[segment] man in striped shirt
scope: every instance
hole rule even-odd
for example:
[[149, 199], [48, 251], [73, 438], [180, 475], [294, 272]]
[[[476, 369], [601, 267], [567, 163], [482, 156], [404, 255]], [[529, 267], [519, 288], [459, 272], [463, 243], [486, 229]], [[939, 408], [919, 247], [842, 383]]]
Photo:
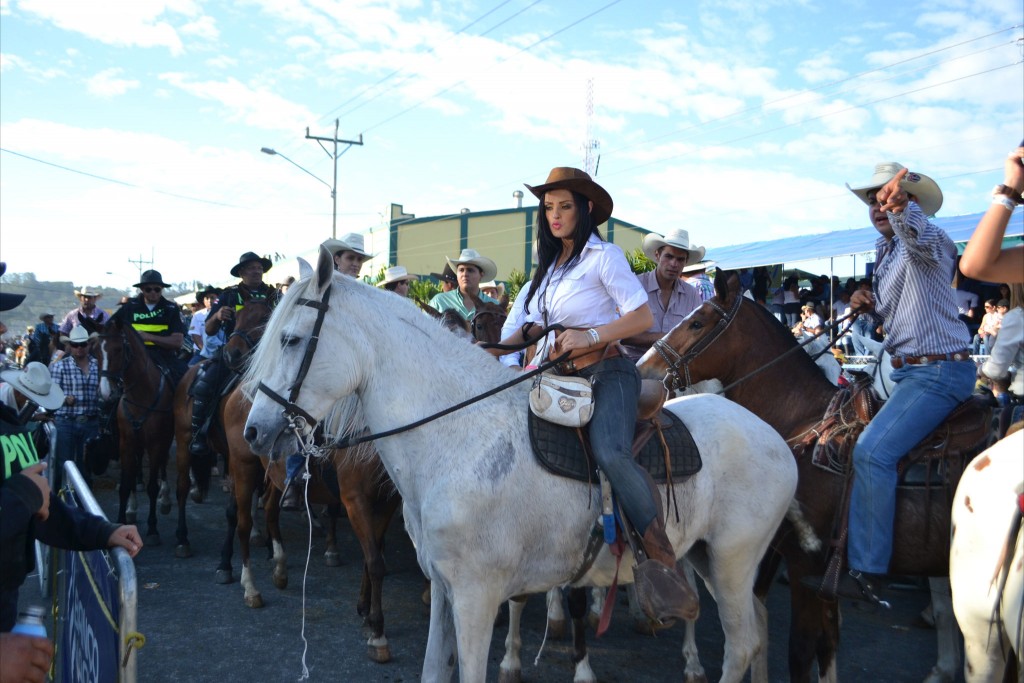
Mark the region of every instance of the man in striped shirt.
[[871, 317], [875, 324], [882, 323], [885, 332], [884, 347], [892, 357], [894, 392], [858, 439], [853, 455], [854, 477], [849, 514], [848, 573], [842, 575], [837, 593], [845, 597], [876, 602], [879, 578], [887, 573], [892, 553], [898, 461], [944, 420], [957, 405], [972, 395], [977, 371], [969, 353], [971, 337], [959, 317], [952, 283], [956, 267], [957, 248], [947, 234], [928, 220], [942, 205], [942, 192], [933, 180], [895, 163], [877, 164], [871, 183], [850, 190], [868, 205], [870, 220], [881, 236], [877, 241], [872, 291], [860, 290], [851, 296], [851, 308]]

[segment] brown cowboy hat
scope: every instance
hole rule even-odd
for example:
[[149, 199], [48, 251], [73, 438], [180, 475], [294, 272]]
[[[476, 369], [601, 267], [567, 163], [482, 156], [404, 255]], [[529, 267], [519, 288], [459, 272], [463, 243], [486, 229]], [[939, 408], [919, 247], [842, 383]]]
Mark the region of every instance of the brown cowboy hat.
[[545, 183], [537, 186], [524, 185], [539, 199], [543, 201], [545, 193], [550, 190], [565, 189], [581, 194], [594, 203], [591, 213], [597, 226], [606, 222], [611, 215], [613, 208], [613, 201], [609, 193], [592, 179], [589, 174], [579, 169], [568, 167], [556, 167], [551, 170]]

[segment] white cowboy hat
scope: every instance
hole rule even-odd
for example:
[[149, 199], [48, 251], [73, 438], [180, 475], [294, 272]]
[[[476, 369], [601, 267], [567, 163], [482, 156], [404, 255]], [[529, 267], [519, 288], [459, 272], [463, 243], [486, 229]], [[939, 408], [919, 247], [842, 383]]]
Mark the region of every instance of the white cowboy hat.
[[68, 335], [61, 335], [60, 339], [61, 343], [81, 343], [86, 342], [98, 335], [95, 333], [90, 334], [82, 325], [75, 325]]
[[[901, 183], [901, 187], [910, 195], [914, 195], [923, 213], [928, 216], [934, 216], [941, 207], [943, 200], [943, 195], [937, 183], [929, 177], [919, 173], [909, 172]], [[867, 205], [871, 206], [869, 197], [894, 177], [905, 167], [896, 162], [884, 162], [876, 165], [873, 176], [869, 182], [857, 187], [851, 187], [847, 182], [846, 187]]]
[[102, 294], [92, 287], [86, 285], [81, 288], [74, 291], [75, 296], [81, 297], [86, 296], [100, 298]]
[[39, 362], [31, 362], [22, 370], [11, 370], [0, 373], [0, 378], [31, 401], [43, 408], [51, 411], [56, 410], [64, 404], [65, 395], [60, 386], [52, 381], [51, 375], [46, 366]]
[[712, 260], [705, 261], [699, 261], [694, 263], [690, 263], [682, 268], [680, 272], [685, 273], [701, 271], [711, 268], [716, 267], [716, 262]]
[[650, 260], [656, 260], [655, 252], [663, 246], [669, 246], [689, 252], [688, 263], [698, 262], [705, 257], [705, 247], [691, 247], [687, 230], [677, 229], [667, 233], [664, 237], [655, 233], [650, 233], [644, 237], [642, 247], [644, 253]]
[[361, 256], [363, 261], [371, 259], [376, 255], [368, 253], [364, 250], [364, 239], [362, 234], [356, 233], [348, 233], [340, 239], [331, 238], [324, 241], [321, 246], [327, 249], [333, 256], [343, 251], [351, 251]]
[[391, 283], [403, 281], [418, 280], [418, 276], [408, 273], [405, 267], [400, 265], [386, 268], [384, 279], [377, 283], [377, 287], [383, 287]]
[[481, 270], [481, 281], [493, 280], [496, 276], [497, 272], [497, 267], [494, 261], [481, 255], [475, 250], [467, 248], [462, 250], [459, 259], [453, 259], [448, 256], [447, 261], [453, 271], [457, 272], [459, 264], [473, 264]]
[[502, 283], [497, 283], [494, 279], [486, 282], [481, 283], [479, 287], [482, 290], [486, 290], [491, 289], [495, 290], [495, 292], [498, 298], [504, 295], [505, 291], [505, 285]]

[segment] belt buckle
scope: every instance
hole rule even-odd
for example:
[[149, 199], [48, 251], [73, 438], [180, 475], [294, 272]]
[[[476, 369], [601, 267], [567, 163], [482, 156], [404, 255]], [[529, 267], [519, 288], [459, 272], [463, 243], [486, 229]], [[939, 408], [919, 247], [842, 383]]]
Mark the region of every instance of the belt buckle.
[[926, 364], [929, 362], [929, 358], [927, 355], [923, 355], [918, 359], [919, 364]]

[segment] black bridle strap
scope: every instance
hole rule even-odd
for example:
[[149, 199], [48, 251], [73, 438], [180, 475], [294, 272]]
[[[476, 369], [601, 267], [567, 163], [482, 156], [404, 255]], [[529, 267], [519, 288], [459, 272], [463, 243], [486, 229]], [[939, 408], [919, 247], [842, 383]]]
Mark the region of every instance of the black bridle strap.
[[288, 401], [293, 405], [308, 371], [318, 345], [320, 333], [329, 307], [329, 301], [332, 288], [327, 286], [321, 301], [317, 301], [309, 299], [299, 299], [297, 305], [307, 306], [317, 310], [317, 317], [305, 353], [301, 362], [297, 378], [290, 388]]
[[302, 418], [308, 425], [314, 425], [317, 421], [307, 412], [296, 404], [289, 401], [269, 387], [261, 381], [258, 384], [258, 390], [266, 394], [269, 398], [283, 407], [285, 413], [291, 416]]

